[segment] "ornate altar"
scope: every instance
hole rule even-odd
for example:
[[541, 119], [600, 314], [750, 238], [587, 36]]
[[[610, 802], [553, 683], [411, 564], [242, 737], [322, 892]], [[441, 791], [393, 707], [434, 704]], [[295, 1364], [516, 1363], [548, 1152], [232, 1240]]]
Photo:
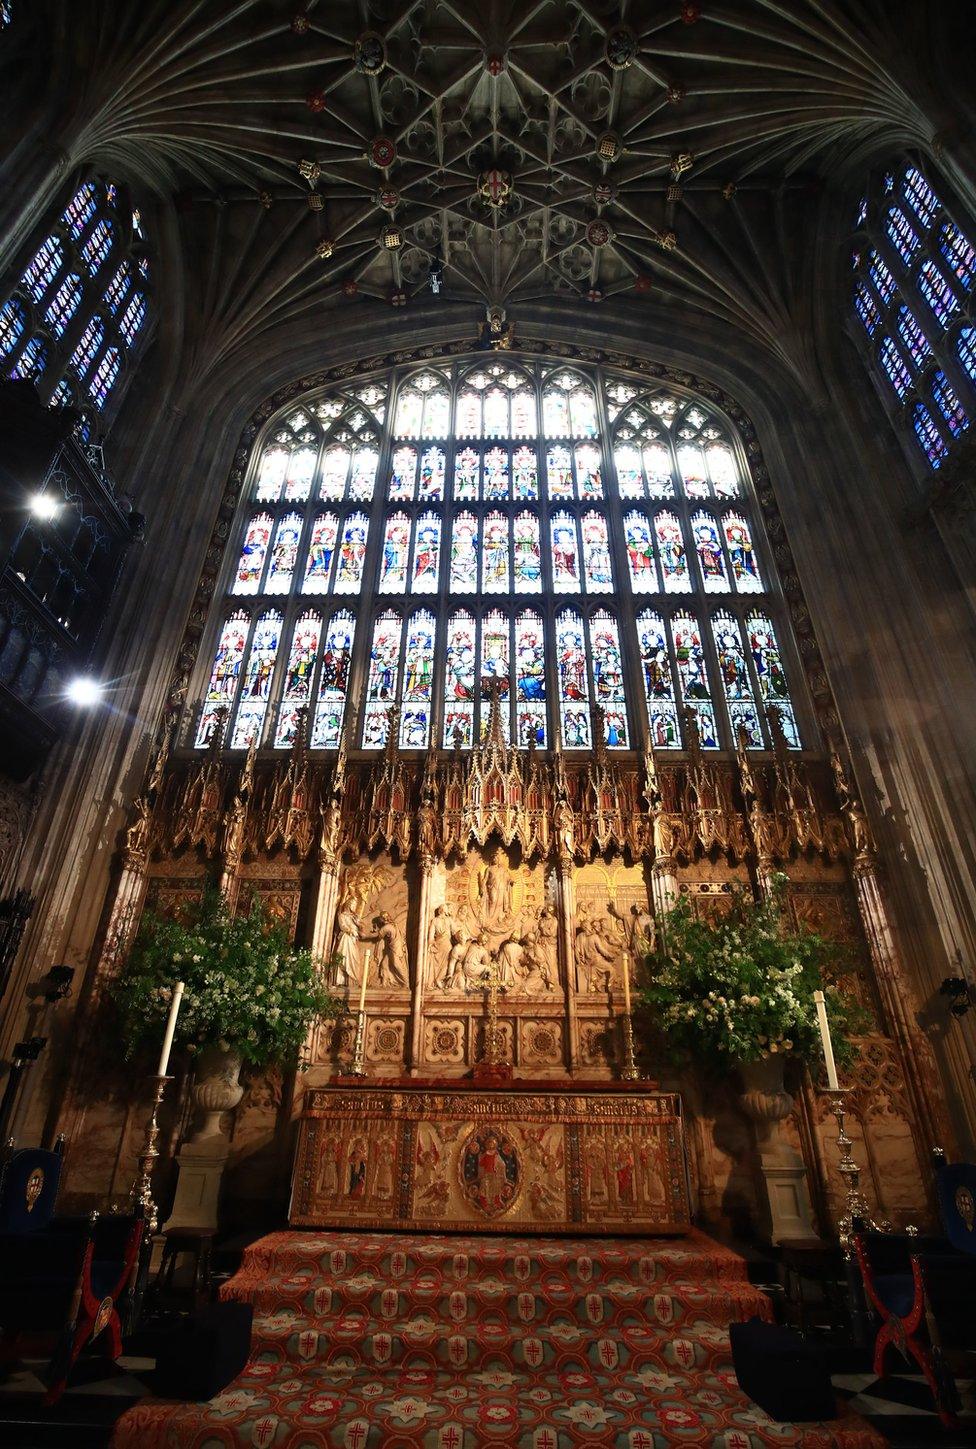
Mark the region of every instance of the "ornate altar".
[[680, 1234], [688, 1229], [690, 1221], [679, 1098], [674, 1094], [569, 1084], [543, 1090], [531, 1083], [487, 1091], [472, 1087], [398, 1084], [379, 1087], [335, 1085], [307, 1091], [293, 1176], [290, 1224], [296, 1227], [338, 1227], [441, 1231]]

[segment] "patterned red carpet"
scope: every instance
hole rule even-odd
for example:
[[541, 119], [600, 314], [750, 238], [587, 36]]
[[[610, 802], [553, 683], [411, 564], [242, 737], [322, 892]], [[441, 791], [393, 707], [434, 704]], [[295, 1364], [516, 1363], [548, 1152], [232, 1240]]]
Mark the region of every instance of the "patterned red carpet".
[[224, 1296], [251, 1302], [256, 1310], [253, 1352], [245, 1372], [209, 1404], [144, 1401], [122, 1416], [112, 1441], [116, 1449], [251, 1449], [563, 1449], [600, 1445], [612, 1449], [667, 1449], [681, 1444], [741, 1449], [770, 1445], [823, 1449], [876, 1449], [885, 1441], [850, 1413], [830, 1424], [779, 1425], [749, 1403], [734, 1382], [727, 1330], [730, 1321], [769, 1314], [768, 1299], [747, 1283], [744, 1261], [697, 1231], [682, 1240], [586, 1240], [280, 1232], [265, 1237], [248, 1249], [240, 1271], [224, 1288]]

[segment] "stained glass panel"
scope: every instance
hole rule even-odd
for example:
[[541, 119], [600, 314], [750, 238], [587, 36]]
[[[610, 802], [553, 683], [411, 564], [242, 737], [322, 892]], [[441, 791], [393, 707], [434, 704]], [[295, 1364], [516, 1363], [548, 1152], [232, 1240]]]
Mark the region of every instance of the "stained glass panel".
[[476, 593], [478, 585], [478, 554], [479, 532], [477, 520], [471, 512], [462, 512], [455, 517], [452, 535], [449, 590], [455, 594]]
[[112, 246], [113, 230], [111, 223], [103, 218], [96, 223], [81, 249], [81, 255], [92, 276], [96, 274], [106, 259]]
[[573, 478], [569, 450], [561, 445], [553, 445], [548, 448], [546, 456], [548, 495], [550, 499], [571, 499], [573, 495]]
[[480, 438], [482, 433], [481, 414], [481, 395], [472, 389], [463, 389], [458, 396], [456, 407], [456, 436], [463, 438]]
[[23, 273], [22, 282], [35, 302], [40, 302], [48, 288], [56, 276], [64, 261], [64, 251], [60, 238], [51, 235], [43, 242]]
[[486, 501], [507, 501], [509, 490], [508, 454], [504, 448], [495, 447], [486, 451], [484, 458], [483, 473], [483, 495]]
[[273, 594], [284, 594], [290, 591], [302, 530], [302, 516], [297, 513], [288, 513], [279, 520], [274, 537], [265, 587], [265, 592]]
[[606, 520], [601, 514], [592, 511], [583, 515], [581, 522], [583, 565], [583, 572], [587, 593], [609, 593], [613, 591], [613, 580]]
[[568, 398], [565, 392], [557, 388], [551, 388], [546, 390], [543, 396], [543, 426], [546, 437], [563, 438], [571, 436]]
[[897, 329], [906, 346], [911, 357], [917, 367], [922, 367], [931, 354], [931, 347], [914, 315], [904, 305], [898, 308], [897, 321]]
[[686, 496], [693, 499], [699, 499], [709, 496], [709, 488], [701, 449], [695, 445], [686, 444], [679, 447], [677, 451], [679, 469], [682, 479]]
[[690, 593], [692, 588], [686, 552], [680, 524], [676, 516], [668, 510], [655, 515], [655, 530], [666, 593]]
[[932, 396], [939, 410], [946, 421], [953, 436], [957, 437], [969, 426], [969, 418], [957, 394], [943, 371], [939, 370], [934, 375], [932, 381]]
[[343, 527], [336, 580], [334, 588], [336, 593], [359, 593], [362, 585], [362, 574], [366, 548], [368, 521], [365, 513], [358, 512], [352, 514], [347, 518]]
[[606, 744], [611, 748], [628, 748], [626, 705], [622, 664], [617, 623], [607, 610], [602, 609], [595, 612], [589, 622], [595, 701], [604, 711]]
[[538, 521], [534, 514], [526, 511], [516, 515], [514, 522], [514, 590], [518, 593], [540, 593], [542, 588], [542, 574], [541, 553]]
[[651, 744], [656, 749], [680, 749], [681, 741], [668, 644], [664, 624], [660, 615], [651, 611], [645, 611], [638, 615], [636, 621]]
[[246, 749], [260, 738], [268, 705], [283, 620], [280, 612], [273, 610], [261, 615], [256, 622], [249, 650], [236, 717], [230, 743], [233, 749]]
[[479, 481], [480, 461], [478, 453], [469, 447], [456, 452], [454, 470], [454, 498], [458, 501], [476, 501], [479, 496]]
[[961, 363], [969, 377], [976, 383], [976, 329], [968, 327], [960, 330], [957, 342], [957, 354]]
[[404, 662], [404, 681], [399, 744], [403, 749], [425, 749], [429, 743], [435, 630], [434, 617], [425, 609], [413, 615], [407, 629]]
[[585, 749], [590, 747], [591, 740], [588, 680], [582, 620], [576, 612], [565, 610], [556, 619], [556, 641], [560, 699], [560, 714], [563, 746], [567, 749]]
[[74, 239], [80, 238], [96, 211], [96, 197], [94, 187], [88, 183], [84, 183], [69, 203], [63, 215], [63, 219], [69, 226]]
[[553, 576], [553, 585], [556, 592], [580, 592], [580, 584], [576, 520], [567, 512], [557, 512], [552, 517], [550, 523]]
[[16, 297], [5, 302], [0, 310], [0, 356], [8, 357], [13, 352], [26, 328], [26, 313], [23, 305]]
[[83, 292], [80, 278], [77, 274], [71, 273], [63, 279], [45, 312], [45, 321], [59, 338], [75, 314], [82, 300]]
[[356, 451], [353, 457], [352, 475], [350, 482], [350, 498], [357, 501], [365, 501], [372, 498], [379, 458], [377, 452], [371, 448], [361, 448]]
[[379, 585], [379, 593], [405, 593], [409, 553], [410, 529], [409, 519], [405, 513], [397, 512], [388, 518], [385, 526]]
[[256, 495], [257, 501], [278, 502], [290, 455], [288, 447], [276, 443], [265, 449], [260, 463]]
[[397, 404], [395, 427], [394, 431], [398, 437], [416, 439], [421, 436], [421, 426], [423, 414], [423, 396], [413, 388], [405, 388], [400, 394]]
[[644, 485], [641, 467], [640, 451], [632, 444], [623, 443], [617, 445], [614, 451], [614, 460], [620, 496], [624, 499], [638, 499], [644, 496]]
[[247, 527], [231, 592], [238, 595], [257, 594], [270, 539], [273, 521], [270, 514], [262, 513], [252, 518]]
[[854, 287], [853, 294], [855, 308], [869, 337], [873, 337], [880, 324], [880, 313], [874, 299], [862, 281], [856, 281]]
[[473, 703], [475, 696], [475, 668], [476, 652], [474, 619], [465, 611], [459, 611], [449, 618], [447, 633], [445, 683], [445, 709], [443, 743], [445, 748], [453, 747], [455, 730], [460, 728], [462, 745], [470, 746], [472, 737]]
[[546, 746], [546, 694], [544, 633], [542, 619], [532, 611], [524, 611], [517, 616], [515, 624], [516, 742], [524, 746], [532, 739], [539, 748]]
[[653, 442], [644, 445], [642, 455], [649, 496], [653, 499], [674, 498], [674, 487], [670, 452], [663, 443]]
[[876, 251], [872, 250], [869, 254], [868, 261], [868, 273], [884, 306], [889, 305], [896, 291], [896, 283], [887, 265]]
[[727, 547], [737, 591], [741, 593], [762, 593], [763, 586], [749, 526], [740, 513], [730, 512], [724, 516], [723, 525]]
[[577, 386], [570, 395], [570, 408], [572, 424], [572, 435], [577, 438], [588, 438], [597, 436], [596, 404], [594, 392], [587, 386]]
[[535, 395], [529, 388], [516, 391], [511, 400], [512, 434], [513, 438], [536, 438], [538, 425]]
[[715, 715], [698, 620], [686, 613], [678, 613], [672, 619], [671, 628], [683, 701], [695, 711], [702, 747], [711, 749], [719, 747]]
[[524, 446], [516, 449], [513, 456], [513, 498], [517, 500], [533, 500], [539, 497], [538, 483], [537, 460], [534, 448]]
[[948, 448], [937, 427], [928, 409], [923, 403], [918, 402], [912, 410], [912, 423], [917, 439], [933, 469], [938, 469], [948, 452]]
[[417, 519], [412, 589], [414, 593], [436, 593], [438, 589], [441, 524], [439, 516], [432, 513], [425, 513]]
[[959, 301], [951, 287], [936, 264], [930, 260], [924, 260], [919, 268], [917, 282], [920, 291], [937, 319], [943, 327], [948, 327], [952, 315], [959, 307]]
[[322, 462], [320, 497], [326, 501], [341, 501], [344, 497], [346, 482], [350, 461], [350, 452], [345, 448], [337, 445], [326, 449]]
[[[481, 662], [479, 680], [479, 690], [481, 694], [480, 725], [481, 739], [485, 737], [489, 722], [490, 696], [484, 691], [487, 680], [497, 682], [499, 701], [504, 702], [510, 698], [510, 661], [509, 620], [499, 609], [493, 609], [481, 621]], [[507, 742], [510, 737], [509, 709], [505, 708], [500, 711], [503, 736]]]
[[891, 338], [886, 336], [881, 343], [878, 354], [879, 360], [899, 398], [903, 398], [913, 382], [911, 372]]
[[747, 620], [747, 631], [749, 646], [762, 700], [767, 710], [773, 705], [779, 709], [784, 735], [790, 748], [800, 748], [800, 741], [789, 693], [786, 675], [772, 622], [763, 613], [751, 612]]
[[328, 590], [338, 533], [338, 519], [334, 513], [318, 514], [313, 524], [302, 588], [303, 594], [326, 594]]
[[706, 593], [726, 593], [731, 591], [718, 526], [713, 518], [703, 510], [692, 514], [691, 524], [704, 586]]
[[965, 235], [952, 223], [947, 221], [941, 227], [939, 233], [939, 246], [941, 254], [945, 257], [954, 275], [962, 284], [966, 290], [970, 290], [976, 280], [976, 249]]
[[508, 395], [501, 387], [492, 387], [485, 393], [483, 404], [483, 418], [484, 436], [491, 439], [498, 438], [507, 438], [509, 434], [509, 402]]
[[921, 243], [919, 238], [901, 207], [895, 206], [888, 211], [885, 229], [890, 240], [904, 263], [910, 265]]
[[447, 391], [438, 389], [428, 393], [424, 403], [423, 435], [424, 439], [437, 439], [445, 437], [449, 431], [450, 397]]
[[[209, 683], [204, 697], [208, 704], [230, 706], [233, 702], [240, 676], [249, 627], [249, 617], [242, 609], [230, 616], [224, 624], [216, 650]], [[198, 736], [197, 745], [204, 743], [204, 738]]]
[[285, 499], [290, 502], [298, 501], [303, 502], [309, 498], [316, 463], [317, 451], [314, 447], [304, 446], [297, 449], [292, 453], [286, 473]]
[[442, 448], [425, 448], [422, 454], [418, 495], [422, 501], [441, 501], [444, 496], [445, 455]]
[[341, 610], [332, 617], [326, 631], [320, 675], [317, 702], [311, 737], [312, 748], [336, 749], [339, 745], [348, 687], [355, 628], [355, 617], [347, 610]]
[[368, 673], [362, 742], [364, 748], [378, 748], [385, 744], [389, 725], [389, 712], [396, 700], [402, 627], [401, 617], [390, 610], [379, 616], [374, 626]]
[[507, 593], [509, 589], [509, 527], [507, 518], [499, 512], [492, 512], [485, 517], [482, 551], [482, 593]]
[[927, 184], [918, 169], [910, 166], [906, 171], [903, 182], [903, 194], [915, 212], [924, 230], [929, 228], [940, 205], [939, 200], [932, 188]]
[[321, 630], [321, 616], [308, 611], [300, 616], [295, 623], [286, 668], [274, 741], [275, 747], [284, 748], [293, 745], [298, 731], [300, 710], [308, 705], [311, 698], [313, 677]]
[[108, 394], [118, 378], [121, 367], [121, 354], [117, 348], [109, 347], [105, 352], [97, 365], [89, 384], [89, 393], [98, 409], [104, 407]]
[[737, 739], [739, 730], [745, 729], [749, 748], [763, 749], [763, 737], [738, 621], [726, 612], [720, 611], [713, 616], [713, 629], [723, 690], [728, 706], [733, 739]]
[[730, 448], [723, 444], [713, 443], [706, 448], [705, 452], [708, 469], [715, 493], [720, 499], [737, 498], [740, 492], [738, 470], [734, 457]]
[[393, 453], [391, 469], [391, 479], [387, 496], [392, 500], [412, 500], [414, 496], [417, 466], [417, 452], [414, 447], [406, 445], [398, 448]]
[[624, 515], [624, 529], [632, 590], [636, 593], [657, 593], [659, 586], [649, 520], [644, 514], [634, 511]]

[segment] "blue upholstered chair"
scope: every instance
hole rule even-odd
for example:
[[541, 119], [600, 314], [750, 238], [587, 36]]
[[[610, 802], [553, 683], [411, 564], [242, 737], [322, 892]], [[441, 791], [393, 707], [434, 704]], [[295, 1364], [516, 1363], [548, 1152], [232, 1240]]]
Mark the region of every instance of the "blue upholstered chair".
[[101, 1345], [113, 1360], [122, 1352], [119, 1308], [133, 1281], [143, 1229], [141, 1215], [54, 1217], [63, 1160], [60, 1153], [34, 1149], [14, 1151], [0, 1169], [0, 1357], [11, 1359], [25, 1338], [46, 1343], [49, 1354], [46, 1403], [55, 1403], [63, 1393], [71, 1368], [84, 1346], [101, 1336]]

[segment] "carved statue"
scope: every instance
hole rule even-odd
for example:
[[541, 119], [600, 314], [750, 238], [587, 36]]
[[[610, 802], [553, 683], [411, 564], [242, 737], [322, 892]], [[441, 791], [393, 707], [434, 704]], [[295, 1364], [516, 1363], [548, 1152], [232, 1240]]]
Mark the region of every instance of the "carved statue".
[[547, 990], [554, 988], [558, 979], [558, 941], [559, 925], [557, 913], [553, 906], [545, 906], [540, 912], [534, 934], [536, 938], [534, 956], [537, 969]]
[[126, 831], [125, 842], [125, 850], [127, 855], [135, 857], [144, 857], [150, 842], [152, 810], [148, 799], [144, 794], [135, 801], [136, 818]]
[[482, 867], [478, 874], [478, 889], [481, 920], [487, 926], [502, 926], [512, 914], [512, 886], [508, 865], [501, 847], [496, 847], [488, 864]]
[[656, 860], [667, 860], [671, 859], [674, 847], [674, 834], [669, 815], [659, 801], [654, 810], [652, 818], [652, 837], [654, 849], [654, 856]]
[[452, 922], [450, 937], [450, 950], [448, 956], [447, 965], [442, 977], [436, 984], [443, 990], [450, 990], [455, 988], [462, 971], [465, 957], [469, 943], [469, 937], [463, 927], [458, 923]]
[[463, 973], [466, 990], [482, 990], [484, 974], [491, 966], [491, 954], [488, 948], [488, 937], [486, 931], [480, 931], [476, 937], [466, 943], [463, 958]]
[[427, 978], [438, 985], [442, 985], [447, 972], [454, 931], [454, 924], [445, 905], [441, 904], [436, 907], [428, 929], [427, 952]]
[[360, 960], [359, 945], [361, 937], [361, 922], [352, 907], [351, 901], [347, 898], [339, 907], [336, 917], [337, 944], [336, 948], [339, 959], [335, 975], [335, 986], [339, 989], [348, 988], [354, 980], [358, 980], [360, 975]]
[[378, 942], [379, 948], [378, 971], [378, 982], [380, 986], [388, 985], [388, 977], [392, 978], [392, 983], [405, 988], [408, 984], [408, 966], [406, 942], [402, 930], [387, 911], [373, 918], [374, 933], [361, 939]]
[[321, 811], [321, 823], [319, 849], [321, 859], [325, 864], [334, 865], [339, 859], [342, 828], [342, 815], [340, 803], [333, 798]]
[[524, 968], [522, 963], [525, 952], [524, 942], [520, 934], [514, 932], [500, 947], [496, 953], [495, 959], [498, 970], [500, 986], [505, 990], [520, 989], [523, 985]]
[[868, 821], [860, 801], [855, 797], [851, 797], [845, 812], [849, 825], [855, 856], [872, 855], [875, 851], [875, 845]]
[[628, 953], [634, 956], [641, 956], [653, 948], [655, 937], [655, 925], [653, 917], [646, 909], [642, 910], [639, 904], [635, 903], [626, 912], [612, 902], [608, 902], [608, 912], [619, 924], [624, 936]]
[[591, 919], [585, 905], [579, 909], [576, 933], [576, 951], [577, 961], [590, 992], [608, 992], [614, 968], [620, 954], [620, 943], [603, 927], [599, 918]]
[[439, 820], [438, 813], [433, 805], [429, 803], [425, 803], [420, 806], [418, 813], [418, 823], [417, 836], [418, 848], [421, 858], [435, 856], [437, 852], [439, 835]]
[[246, 804], [239, 794], [234, 799], [224, 823], [222, 843], [222, 855], [228, 863], [239, 861], [243, 852], [247, 812]]
[[565, 797], [561, 797], [556, 806], [554, 814], [555, 827], [561, 855], [568, 857], [572, 857], [575, 847], [575, 820], [572, 808]]

